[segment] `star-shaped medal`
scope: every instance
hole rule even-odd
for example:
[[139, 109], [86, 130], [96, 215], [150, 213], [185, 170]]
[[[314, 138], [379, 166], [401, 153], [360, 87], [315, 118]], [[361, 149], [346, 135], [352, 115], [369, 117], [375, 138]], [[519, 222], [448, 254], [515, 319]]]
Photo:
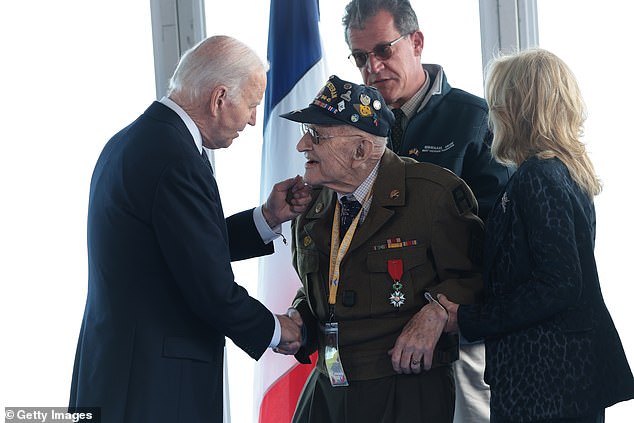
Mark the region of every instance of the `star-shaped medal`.
[[398, 308], [399, 307], [404, 304], [405, 300], [405, 296], [404, 295], [401, 291], [397, 290], [395, 290], [390, 296], [389, 298], [390, 302], [393, 306]]

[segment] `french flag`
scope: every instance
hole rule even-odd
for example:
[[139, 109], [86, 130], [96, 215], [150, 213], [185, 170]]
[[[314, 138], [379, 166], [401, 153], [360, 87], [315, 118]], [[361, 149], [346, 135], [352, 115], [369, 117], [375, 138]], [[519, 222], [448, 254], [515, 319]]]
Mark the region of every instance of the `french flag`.
[[[268, 53], [269, 68], [264, 103], [264, 135], [261, 174], [261, 202], [265, 201], [274, 183], [303, 173], [305, 159], [295, 148], [302, 134], [299, 124], [279, 117], [280, 114], [307, 107], [328, 78], [322, 54], [322, 45], [319, 30], [319, 0], [271, 0], [269, 24]], [[290, 423], [300, 392], [313, 365], [300, 365], [293, 357], [276, 354], [269, 350], [256, 364], [254, 403], [259, 405], [259, 423]], [[259, 299], [276, 313], [283, 313], [290, 305], [301, 283], [292, 266], [290, 245], [284, 245], [278, 239], [275, 254], [259, 259]], [[283, 237], [290, 240], [290, 223], [283, 224]]]

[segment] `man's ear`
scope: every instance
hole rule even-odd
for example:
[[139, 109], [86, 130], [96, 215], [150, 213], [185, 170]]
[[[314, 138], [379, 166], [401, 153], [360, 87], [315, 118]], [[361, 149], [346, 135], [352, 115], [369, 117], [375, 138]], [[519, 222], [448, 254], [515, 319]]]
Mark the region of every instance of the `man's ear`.
[[212, 89], [210, 100], [210, 112], [212, 116], [217, 116], [225, 105], [227, 101], [228, 90], [226, 86], [222, 85], [218, 85]]
[[353, 166], [362, 164], [366, 162], [371, 156], [373, 149], [373, 143], [365, 137], [361, 138], [353, 152]]
[[415, 54], [417, 56], [421, 56], [424, 45], [424, 36], [422, 32], [423, 31], [418, 30], [411, 34], [411, 35], [413, 42]]

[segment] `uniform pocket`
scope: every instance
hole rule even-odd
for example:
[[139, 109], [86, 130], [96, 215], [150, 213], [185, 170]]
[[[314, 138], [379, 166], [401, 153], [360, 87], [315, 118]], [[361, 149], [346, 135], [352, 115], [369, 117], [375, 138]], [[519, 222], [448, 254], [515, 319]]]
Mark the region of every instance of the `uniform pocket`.
[[304, 279], [307, 274], [317, 272], [319, 268], [319, 253], [315, 250], [310, 250], [301, 248], [297, 248], [296, 251], [297, 273], [299, 274], [300, 278]]
[[[422, 295], [426, 287], [433, 285], [435, 274], [427, 256], [427, 248], [423, 245], [416, 245], [407, 247], [372, 251], [368, 253], [367, 262], [367, 268], [370, 273], [371, 305], [370, 313], [374, 316], [383, 316], [396, 313], [404, 312], [413, 308], [418, 310], [424, 302]], [[388, 270], [388, 264], [389, 260], [401, 260], [403, 265], [403, 275], [400, 282], [402, 286], [401, 291], [405, 297], [402, 306], [397, 306], [391, 302], [390, 297], [395, 290], [393, 286], [394, 281]]]

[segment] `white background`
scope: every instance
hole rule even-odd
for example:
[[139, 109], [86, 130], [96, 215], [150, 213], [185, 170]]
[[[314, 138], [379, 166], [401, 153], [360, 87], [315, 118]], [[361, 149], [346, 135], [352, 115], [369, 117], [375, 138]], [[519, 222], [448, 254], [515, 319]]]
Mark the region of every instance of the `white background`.
[[[109, 137], [136, 117], [155, 99], [149, 2], [134, 0], [1, 1], [0, 50], [0, 76], [4, 94], [0, 102], [0, 287], [0, 406], [63, 406], [67, 403], [75, 348], [86, 296], [86, 214], [89, 180], [95, 160]], [[631, 300], [633, 278], [630, 264], [634, 230], [631, 222], [633, 190], [629, 178], [633, 148], [630, 101], [634, 96], [630, 75], [631, 67], [625, 64], [634, 39], [628, 2], [610, 1], [549, 0], [539, 2], [541, 45], [564, 58], [578, 75], [589, 109], [586, 137], [590, 153], [606, 188], [596, 201], [598, 219], [596, 253], [605, 298], [631, 361], [634, 365], [634, 333], [628, 323], [632, 321]], [[482, 95], [477, 7], [476, 0], [420, 1], [414, 2], [426, 40], [423, 61], [443, 64], [452, 85]], [[216, 166], [226, 214], [257, 205], [262, 130], [259, 126], [247, 129], [230, 149], [216, 152]], [[230, 34], [248, 43], [265, 58], [268, 27], [268, 1], [262, 0], [207, 1], [207, 34]], [[322, 34], [330, 72], [359, 83], [357, 71], [349, 64], [340, 22], [346, 0], [321, 0]], [[233, 422], [252, 421], [252, 386], [254, 362], [229, 342], [229, 375]], [[257, 259], [235, 266], [236, 279], [253, 294], [257, 295]], [[608, 422], [629, 422], [634, 411], [632, 401], [608, 409]], [[297, 140], [289, 140], [289, 148], [293, 148]]]

